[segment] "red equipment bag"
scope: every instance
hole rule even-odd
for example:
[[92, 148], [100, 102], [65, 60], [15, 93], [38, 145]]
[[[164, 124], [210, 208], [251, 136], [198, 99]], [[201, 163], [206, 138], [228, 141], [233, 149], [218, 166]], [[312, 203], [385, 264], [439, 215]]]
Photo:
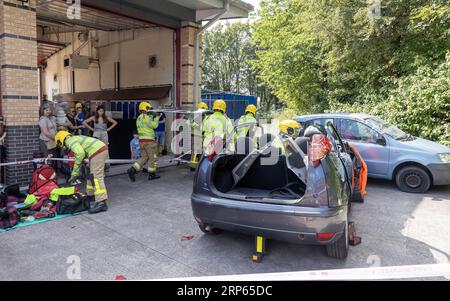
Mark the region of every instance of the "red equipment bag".
[[31, 207], [30, 210], [40, 210], [46, 200], [48, 200], [52, 191], [58, 187], [57, 182], [56, 172], [51, 166], [47, 165], [43, 165], [43, 166], [35, 170], [32, 176], [31, 183], [29, 187], [28, 193], [34, 195], [38, 198], [38, 202]]
[[[43, 187], [49, 186], [53, 187], [54, 190], [54, 186], [58, 186], [56, 184], [57, 179], [55, 170], [50, 166], [48, 165], [43, 165], [43, 166], [37, 169], [33, 172], [32, 178], [28, 191], [29, 194], [35, 194], [37, 197], [36, 192], [41, 191]], [[38, 193], [41, 194], [43, 193]]]

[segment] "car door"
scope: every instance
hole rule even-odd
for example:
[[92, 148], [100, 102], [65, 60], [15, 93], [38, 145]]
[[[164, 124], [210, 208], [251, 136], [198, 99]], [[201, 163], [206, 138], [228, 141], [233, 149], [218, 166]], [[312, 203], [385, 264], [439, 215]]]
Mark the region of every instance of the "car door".
[[339, 124], [339, 132], [342, 139], [353, 145], [354, 145], [365, 161], [368, 169], [368, 174], [372, 176], [384, 176], [388, 173], [389, 163], [389, 148], [386, 139], [379, 133], [362, 122], [353, 119], [341, 118]]

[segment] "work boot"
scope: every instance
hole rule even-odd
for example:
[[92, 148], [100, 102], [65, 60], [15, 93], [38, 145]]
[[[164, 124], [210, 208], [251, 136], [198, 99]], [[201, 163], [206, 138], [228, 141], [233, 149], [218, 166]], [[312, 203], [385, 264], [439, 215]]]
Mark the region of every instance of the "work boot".
[[148, 180], [152, 180], [159, 179], [160, 177], [160, 176], [154, 173], [149, 173]]
[[91, 214], [94, 214], [99, 213], [105, 211], [109, 210], [108, 209], [106, 202], [107, 201], [102, 201], [100, 202], [96, 202], [93, 208], [92, 208], [87, 211]]
[[134, 182], [136, 181], [136, 176], [135, 178], [136, 172], [136, 171], [132, 166], [131, 168], [127, 170], [128, 175], [131, 181]]

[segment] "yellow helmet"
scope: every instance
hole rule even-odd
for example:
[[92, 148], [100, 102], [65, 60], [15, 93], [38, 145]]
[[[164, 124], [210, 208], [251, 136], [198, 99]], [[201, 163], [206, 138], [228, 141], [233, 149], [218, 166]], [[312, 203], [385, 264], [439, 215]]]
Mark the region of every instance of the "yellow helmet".
[[226, 112], [226, 102], [224, 100], [220, 99], [219, 99], [215, 101], [214, 100], [213, 109], [215, 112], [216, 110], [220, 111], [224, 113]]
[[140, 112], [143, 111], [147, 112], [152, 109], [152, 107], [150, 103], [143, 101], [145, 102], [141, 102], [139, 105], [139, 110]]
[[290, 136], [294, 137], [297, 136], [301, 127], [300, 123], [294, 120], [285, 120], [279, 123], [279, 130], [283, 133]]
[[75, 106], [76, 110], [77, 109], [83, 108], [83, 105], [81, 103], [77, 103]]
[[201, 101], [201, 102], [198, 103], [197, 108], [198, 110], [202, 109], [207, 110], [209, 109], [207, 104], [206, 103]]
[[257, 109], [255, 105], [248, 105], [246, 108], [245, 113], [248, 113], [249, 112], [253, 114], [253, 115], [257, 115], [256, 114]]
[[65, 139], [72, 135], [67, 131], [60, 131], [56, 134], [55, 138], [55, 142], [57, 146], [62, 147], [64, 145]]

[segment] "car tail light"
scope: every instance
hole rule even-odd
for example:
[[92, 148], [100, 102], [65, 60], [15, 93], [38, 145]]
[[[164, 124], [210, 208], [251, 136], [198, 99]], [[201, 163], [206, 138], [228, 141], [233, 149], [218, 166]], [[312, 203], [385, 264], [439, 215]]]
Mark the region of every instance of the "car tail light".
[[332, 147], [329, 140], [327, 136], [318, 134], [316, 134], [312, 136], [310, 147], [308, 151], [308, 153], [309, 159], [312, 164], [313, 167], [317, 167], [319, 164], [321, 159], [325, 157], [332, 149]]
[[335, 233], [334, 232], [330, 232], [328, 233], [316, 233], [316, 237], [318, 241], [328, 241], [332, 239], [335, 235]]
[[205, 154], [210, 162], [214, 159], [218, 152], [222, 149], [223, 145], [223, 139], [220, 137], [217, 136], [212, 138], [210, 143], [206, 146], [205, 150]]

